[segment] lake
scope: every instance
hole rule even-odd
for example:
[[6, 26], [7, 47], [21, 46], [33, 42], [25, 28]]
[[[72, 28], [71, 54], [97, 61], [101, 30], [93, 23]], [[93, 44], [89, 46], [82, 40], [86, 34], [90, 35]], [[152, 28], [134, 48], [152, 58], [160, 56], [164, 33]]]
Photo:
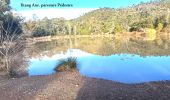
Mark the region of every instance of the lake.
[[37, 75], [47, 75], [55, 73], [54, 68], [59, 63], [61, 59], [65, 59], [69, 57], [76, 57], [78, 69], [80, 73], [84, 76], [105, 79], [125, 83], [137, 83], [155, 81], [170, 80], [170, 55], [169, 57], [170, 52], [169, 48], [170, 44], [168, 40], [163, 38], [159, 38], [153, 41], [142, 41], [131, 39], [127, 37], [121, 38], [78, 38], [70, 39], [45, 42], [36, 43], [32, 45], [30, 45], [28, 51], [30, 62], [28, 69], [28, 73], [30, 76]]

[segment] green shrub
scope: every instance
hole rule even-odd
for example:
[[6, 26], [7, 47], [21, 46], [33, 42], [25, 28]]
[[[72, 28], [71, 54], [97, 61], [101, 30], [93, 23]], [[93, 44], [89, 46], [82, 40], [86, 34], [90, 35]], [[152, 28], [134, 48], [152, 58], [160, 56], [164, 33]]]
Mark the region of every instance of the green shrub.
[[54, 70], [57, 71], [71, 71], [77, 68], [77, 61], [75, 57], [68, 57], [70, 58], [60, 60], [59, 63], [59, 65], [58, 63]]
[[159, 32], [163, 29], [163, 24], [161, 23], [159, 23], [156, 29], [158, 33]]
[[121, 33], [123, 29], [122, 30], [122, 26], [119, 24], [115, 24], [114, 32], [117, 33]]
[[156, 30], [155, 29], [147, 28], [145, 29], [146, 35], [146, 40], [155, 40], [156, 38]]
[[37, 27], [39, 28], [36, 28], [33, 32], [33, 36], [35, 37], [46, 36], [51, 35], [51, 33], [43, 28]]

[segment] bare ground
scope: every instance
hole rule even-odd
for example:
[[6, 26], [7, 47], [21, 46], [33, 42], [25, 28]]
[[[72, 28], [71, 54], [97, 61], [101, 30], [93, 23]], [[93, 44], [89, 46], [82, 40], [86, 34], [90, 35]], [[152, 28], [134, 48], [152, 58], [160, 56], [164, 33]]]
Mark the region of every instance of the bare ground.
[[0, 78], [0, 100], [169, 100], [170, 98], [170, 81], [152, 82], [148, 83], [136, 84], [124, 84], [100, 79], [90, 78], [85, 77], [80, 75], [77, 71], [72, 71], [74, 72], [62, 72], [52, 75], [44, 76], [40, 76], [26, 77], [15, 79]]

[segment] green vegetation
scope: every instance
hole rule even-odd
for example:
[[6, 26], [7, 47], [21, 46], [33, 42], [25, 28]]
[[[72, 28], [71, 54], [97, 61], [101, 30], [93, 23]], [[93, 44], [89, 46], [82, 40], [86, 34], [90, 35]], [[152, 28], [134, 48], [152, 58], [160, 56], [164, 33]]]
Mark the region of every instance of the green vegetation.
[[[146, 2], [148, 3], [143, 3], [131, 7], [115, 9], [113, 8], [103, 8], [95, 10], [85, 14], [82, 16], [78, 18], [71, 20], [66, 20], [62, 18], [57, 18], [51, 19], [45, 18], [41, 20], [34, 19], [36, 20], [32, 21], [29, 21], [23, 24], [24, 30], [28, 33], [33, 33], [33, 36], [42, 36], [53, 35], [51, 36], [57, 35], [78, 34], [82, 35], [101, 34], [109, 33], [110, 34], [132, 31], [139, 31], [142, 29], [149, 28], [157, 30], [157, 34], [158, 33], [162, 31], [166, 32], [170, 32], [170, 0], [155, 0], [157, 1]], [[30, 31], [32, 32], [27, 32]]]
[[74, 33], [75, 29], [74, 30], [74, 26], [70, 26], [72, 25], [62, 18], [57, 18], [51, 19], [45, 18], [41, 20], [29, 21], [25, 23], [23, 23], [23, 26], [22, 24], [24, 32], [27, 33], [28, 36], [32, 36], [31, 35], [35, 37], [43, 36], [47, 36], [52, 35], [50, 36], [61, 35], [67, 35], [73, 33]]
[[146, 31], [146, 40], [155, 40], [156, 36], [156, 30], [155, 29], [147, 28]]
[[58, 71], [69, 71], [73, 70], [77, 68], [77, 62], [76, 58], [72, 57], [68, 57], [70, 58], [60, 60], [59, 63], [60, 64], [57, 64], [56, 68], [53, 70]]

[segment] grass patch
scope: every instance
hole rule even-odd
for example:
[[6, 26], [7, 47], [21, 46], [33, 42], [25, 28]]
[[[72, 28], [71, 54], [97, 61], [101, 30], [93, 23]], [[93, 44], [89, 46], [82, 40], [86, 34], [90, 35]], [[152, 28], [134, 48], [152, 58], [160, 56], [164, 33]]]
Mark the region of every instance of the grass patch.
[[54, 70], [57, 71], [71, 71], [77, 69], [77, 58], [73, 57], [68, 57], [70, 58], [60, 60], [58, 64], [56, 66]]

